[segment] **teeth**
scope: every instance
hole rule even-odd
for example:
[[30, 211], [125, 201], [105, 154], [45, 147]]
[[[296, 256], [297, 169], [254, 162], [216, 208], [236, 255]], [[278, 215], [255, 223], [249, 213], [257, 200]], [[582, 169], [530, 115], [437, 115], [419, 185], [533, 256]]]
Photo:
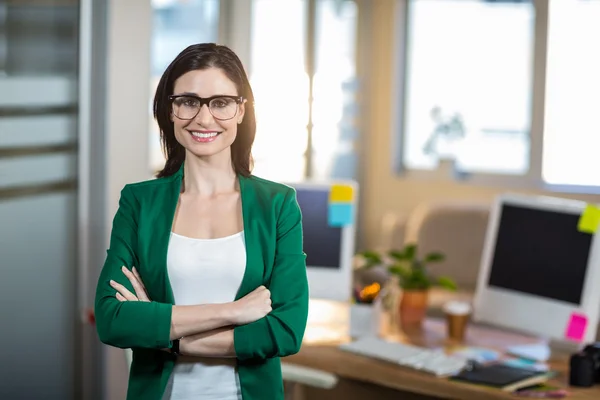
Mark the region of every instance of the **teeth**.
[[192, 135], [199, 138], [211, 138], [217, 136], [218, 132], [202, 133], [191, 131]]

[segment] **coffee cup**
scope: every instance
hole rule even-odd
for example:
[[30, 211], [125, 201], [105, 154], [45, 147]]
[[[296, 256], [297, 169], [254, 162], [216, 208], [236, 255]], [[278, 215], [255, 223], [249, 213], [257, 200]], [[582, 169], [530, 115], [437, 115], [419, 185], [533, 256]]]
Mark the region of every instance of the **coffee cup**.
[[450, 301], [443, 305], [443, 310], [446, 317], [448, 339], [457, 342], [463, 342], [465, 338], [468, 323], [472, 311], [472, 307], [468, 302], [462, 301]]

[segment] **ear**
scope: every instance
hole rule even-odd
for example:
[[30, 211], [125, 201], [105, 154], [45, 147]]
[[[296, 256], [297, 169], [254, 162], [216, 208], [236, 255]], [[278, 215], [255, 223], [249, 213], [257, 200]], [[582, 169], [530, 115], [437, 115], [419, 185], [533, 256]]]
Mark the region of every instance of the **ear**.
[[245, 113], [245, 105], [247, 101], [247, 99], [244, 99], [242, 103], [239, 105], [239, 109], [237, 117], [237, 123], [240, 124], [243, 120]]

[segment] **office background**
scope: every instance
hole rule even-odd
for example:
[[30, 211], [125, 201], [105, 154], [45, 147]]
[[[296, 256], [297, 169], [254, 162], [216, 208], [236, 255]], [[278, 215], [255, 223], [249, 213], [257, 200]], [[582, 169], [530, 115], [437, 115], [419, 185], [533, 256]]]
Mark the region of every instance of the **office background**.
[[[95, 279], [105, 253], [109, 231], [121, 188], [127, 183], [149, 178], [160, 161], [150, 110], [153, 83], [180, 46], [198, 41], [215, 41], [232, 46], [247, 66], [257, 93], [259, 125], [256, 151], [258, 175], [279, 180], [354, 178], [361, 184], [357, 249], [379, 246], [384, 216], [393, 215], [399, 225], [421, 203], [442, 200], [489, 202], [499, 193], [509, 190], [530, 194], [550, 194], [598, 203], [597, 150], [598, 137], [592, 111], [599, 83], [597, 57], [590, 55], [596, 36], [583, 33], [582, 15], [599, 16], [598, 7], [587, 13], [555, 8], [556, 1], [509, 2], [491, 1], [496, 13], [463, 4], [480, 2], [414, 0], [258, 0], [152, 1], [148, 0], [64, 1], [0, 0], [0, 198], [0, 248], [3, 254], [0, 302], [14, 324], [0, 331], [2, 343], [19, 343], [4, 354], [2, 375], [25, 384], [30, 366], [23, 354], [38, 355], [47, 369], [46, 382], [57, 381], [57, 393], [77, 387], [80, 392], [102, 394], [103, 399], [120, 398], [126, 383], [125, 367], [121, 352], [97, 346], [94, 330], [87, 322], [85, 312], [92, 302]], [[443, 104], [426, 103], [424, 107], [440, 106], [441, 120], [453, 122], [456, 135], [461, 136], [461, 123], [487, 134], [459, 149], [451, 139], [438, 141], [437, 154], [422, 154], [432, 128], [423, 130], [418, 106], [429, 101], [422, 85], [438, 76], [459, 84], [443, 86]], [[432, 55], [430, 46], [444, 34], [459, 44], [451, 51]], [[478, 104], [446, 101], [462, 90], [479, 99]], [[498, 86], [479, 87], [486, 81], [510, 82], [498, 100]], [[511, 30], [484, 30], [493, 22], [518, 27]], [[203, 22], [195, 27], [194, 11]], [[481, 61], [495, 55], [494, 64]]]

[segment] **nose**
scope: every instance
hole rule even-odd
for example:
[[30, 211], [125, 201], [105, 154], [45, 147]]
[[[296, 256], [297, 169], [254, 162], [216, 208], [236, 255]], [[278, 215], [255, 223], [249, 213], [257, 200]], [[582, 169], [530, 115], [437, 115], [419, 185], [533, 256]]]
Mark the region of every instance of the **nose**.
[[209, 124], [213, 122], [213, 117], [209, 110], [208, 105], [204, 104], [205, 105], [202, 105], [196, 117], [196, 121], [201, 125], [204, 126], [208, 126]]

